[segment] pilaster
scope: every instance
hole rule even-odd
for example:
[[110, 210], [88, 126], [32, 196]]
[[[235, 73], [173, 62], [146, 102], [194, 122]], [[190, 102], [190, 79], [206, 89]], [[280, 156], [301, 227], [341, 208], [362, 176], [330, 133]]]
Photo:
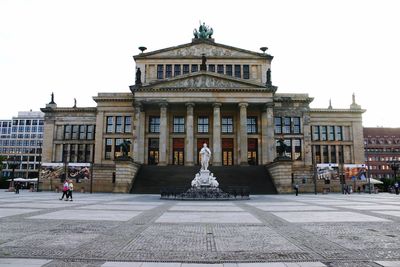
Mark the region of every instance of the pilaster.
[[187, 110], [186, 123], [186, 131], [185, 150], [185, 165], [191, 166], [194, 165], [194, 103], [186, 103]]
[[218, 166], [222, 165], [222, 160], [221, 139], [221, 115], [220, 113], [221, 103], [214, 103], [213, 106], [213, 143], [212, 154], [213, 164], [214, 166]]
[[166, 103], [161, 103], [160, 106], [160, 127], [159, 150], [160, 148], [159, 155], [159, 164], [160, 166], [164, 166], [168, 164], [167, 152], [168, 136], [168, 131], [167, 112], [167, 108], [168, 104]]
[[248, 152], [247, 123], [247, 110], [248, 104], [246, 103], [239, 103], [240, 113], [240, 161], [240, 165], [248, 165]]

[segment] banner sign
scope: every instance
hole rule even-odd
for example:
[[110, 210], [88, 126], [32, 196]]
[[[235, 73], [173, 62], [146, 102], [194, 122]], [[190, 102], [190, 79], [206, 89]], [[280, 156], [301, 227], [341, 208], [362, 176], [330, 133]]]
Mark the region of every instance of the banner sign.
[[330, 180], [339, 179], [339, 165], [335, 163], [327, 163], [323, 164], [317, 164], [317, 175], [318, 179]]

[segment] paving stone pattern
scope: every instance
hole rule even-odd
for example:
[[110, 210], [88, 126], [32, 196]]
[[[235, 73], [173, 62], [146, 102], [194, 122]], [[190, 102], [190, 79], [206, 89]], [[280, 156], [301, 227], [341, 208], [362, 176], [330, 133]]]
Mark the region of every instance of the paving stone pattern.
[[254, 196], [248, 201], [213, 202], [175, 201], [161, 201], [157, 195], [95, 194], [75, 194], [73, 202], [58, 201], [59, 194], [47, 192], [30, 192], [22, 191], [20, 195], [0, 191], [0, 266], [88, 266], [193, 267], [207, 267], [310, 266], [400, 266], [400, 197], [392, 194], [314, 195], [272, 195]]

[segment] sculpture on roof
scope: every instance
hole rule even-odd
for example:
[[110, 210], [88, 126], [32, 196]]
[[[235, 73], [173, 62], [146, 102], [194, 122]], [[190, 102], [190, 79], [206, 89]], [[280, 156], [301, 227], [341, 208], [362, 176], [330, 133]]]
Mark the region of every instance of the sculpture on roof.
[[193, 32], [195, 39], [212, 39], [213, 29], [208, 26], [203, 22], [203, 24], [202, 25], [200, 21], [200, 23], [199, 30], [196, 29], [195, 28]]

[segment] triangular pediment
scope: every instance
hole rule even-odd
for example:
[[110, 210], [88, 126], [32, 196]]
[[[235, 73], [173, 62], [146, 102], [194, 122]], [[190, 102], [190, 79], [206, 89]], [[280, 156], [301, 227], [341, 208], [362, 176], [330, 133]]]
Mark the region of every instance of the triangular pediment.
[[268, 58], [272, 59], [273, 57], [267, 54], [259, 53], [247, 50], [225, 45], [216, 43], [211, 41], [203, 40], [195, 41], [191, 43], [181, 45], [167, 48], [151, 52], [139, 54], [134, 58], [168, 58], [191, 57], [201, 57], [203, 54], [207, 57], [221, 57], [244, 58]]
[[135, 91], [145, 91], [180, 90], [218, 90], [222, 91], [231, 90], [252, 90], [275, 91], [275, 87], [267, 87], [264, 85], [254, 82], [246, 80], [236, 78], [211, 72], [202, 71], [200, 72], [194, 73], [160, 81], [147, 85], [136, 88]]

